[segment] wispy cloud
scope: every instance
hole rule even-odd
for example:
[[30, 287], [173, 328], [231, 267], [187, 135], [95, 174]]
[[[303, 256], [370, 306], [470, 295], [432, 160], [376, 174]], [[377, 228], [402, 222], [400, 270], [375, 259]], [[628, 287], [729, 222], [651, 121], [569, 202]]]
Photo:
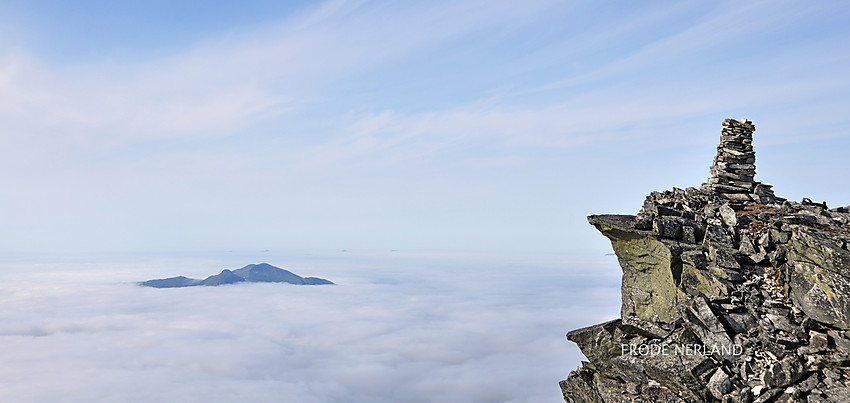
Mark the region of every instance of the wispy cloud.
[[331, 87], [343, 77], [355, 75], [445, 43], [457, 37], [540, 11], [547, 3], [529, 4], [519, 16], [508, 3], [488, 3], [488, 8], [473, 2], [454, 2], [446, 8], [409, 6], [396, 8], [359, 2], [330, 2], [311, 12], [258, 28], [206, 40], [185, 52], [140, 62], [118, 62], [94, 60], [90, 63], [71, 65], [48, 65], [35, 55], [18, 54], [4, 60], [0, 70], [0, 103], [12, 106], [0, 117], [7, 124], [30, 136], [46, 136], [59, 141], [69, 137], [93, 139], [96, 143], [186, 135], [195, 136], [229, 133], [258, 121], [316, 102], [333, 93]]
[[[571, 196], [580, 194], [610, 200], [616, 187], [656, 184], [663, 174], [679, 186], [698, 185], [709, 163], [721, 118], [748, 117], [758, 124], [757, 145], [779, 147], [817, 139], [832, 141], [846, 137], [845, 93], [850, 86], [844, 67], [849, 56], [835, 46], [848, 35], [838, 28], [818, 30], [818, 22], [836, 13], [827, 6], [787, 10], [756, 2], [743, 6], [691, 4], [619, 11], [599, 9], [595, 3], [532, 2], [517, 8], [513, 2], [459, 2], [408, 4], [339, 1], [324, 3], [266, 23], [206, 37], [189, 47], [123, 59], [58, 62], [21, 49], [0, 56], [0, 169], [17, 174], [6, 179], [10, 196], [0, 200], [0, 211], [16, 211], [5, 220], [17, 235], [5, 244], [18, 248], [39, 241], [56, 248], [64, 238], [77, 245], [136, 244], [166, 227], [175, 237], [150, 237], [176, 246], [186, 241], [265, 242], [260, 233], [282, 243], [321, 238], [362, 238], [359, 228], [372, 228], [393, 243], [404, 233], [414, 242], [449, 242], [442, 232], [471, 234], [473, 225], [506, 226], [480, 232], [479, 242], [530, 246], [544, 238], [489, 239], [496, 234], [518, 233], [509, 223], [542, 224], [528, 221], [528, 209], [556, 218], [608, 202]], [[672, 174], [664, 162], [681, 154], [677, 171]], [[97, 229], [79, 235], [77, 228]], [[423, 232], [422, 222], [434, 225]]]

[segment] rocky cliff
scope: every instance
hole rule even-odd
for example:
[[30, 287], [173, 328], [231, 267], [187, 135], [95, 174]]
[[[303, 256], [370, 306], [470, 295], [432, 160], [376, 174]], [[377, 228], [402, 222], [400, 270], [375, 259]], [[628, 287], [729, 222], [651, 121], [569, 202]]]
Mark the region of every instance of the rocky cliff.
[[560, 384], [566, 402], [850, 402], [850, 214], [847, 208], [828, 209], [826, 203], [791, 202], [774, 195], [770, 186], [755, 181], [755, 155], [751, 143], [755, 128], [750, 121], [725, 119], [721, 139], [708, 181], [700, 187], [650, 193], [637, 215], [595, 215], [587, 218], [611, 242], [623, 272], [621, 319], [569, 332], [567, 338], [577, 344], [588, 360]]

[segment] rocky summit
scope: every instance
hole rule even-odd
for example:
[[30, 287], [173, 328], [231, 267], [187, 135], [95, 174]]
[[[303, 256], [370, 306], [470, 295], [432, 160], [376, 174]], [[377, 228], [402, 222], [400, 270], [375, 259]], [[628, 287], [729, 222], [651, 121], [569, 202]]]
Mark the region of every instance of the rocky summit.
[[755, 154], [752, 147], [753, 123], [747, 120], [726, 119], [724, 123], [717, 155], [711, 168], [711, 177], [700, 187], [650, 193], [637, 215], [592, 215], [587, 220], [610, 240], [623, 272], [621, 319], [568, 332], [567, 338], [577, 344], [588, 360], [560, 383], [566, 402], [850, 402], [850, 213], [847, 206], [832, 209], [804, 198], [800, 204], [775, 196], [770, 186], [755, 181]]

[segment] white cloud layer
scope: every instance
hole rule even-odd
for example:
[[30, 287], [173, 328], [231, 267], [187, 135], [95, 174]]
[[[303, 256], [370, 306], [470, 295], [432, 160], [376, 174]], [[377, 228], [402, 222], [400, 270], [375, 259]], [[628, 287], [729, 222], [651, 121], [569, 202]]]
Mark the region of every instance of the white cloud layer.
[[294, 263], [283, 265], [299, 274], [321, 276], [337, 282], [338, 286], [318, 287], [254, 284], [178, 289], [139, 288], [131, 281], [182, 274], [200, 277], [235, 262], [231, 268], [248, 262], [234, 258], [200, 260], [143, 258], [118, 261], [57, 260], [35, 264], [5, 260], [0, 283], [0, 340], [4, 347], [0, 353], [0, 400], [5, 402], [68, 401], [282, 402], [398, 402], [464, 401], [469, 402], [559, 402], [558, 381], [577, 365], [581, 353], [563, 337], [566, 331], [618, 316], [619, 269], [609, 257], [564, 264], [565, 256], [533, 257], [437, 257], [426, 254], [354, 254], [332, 257], [278, 254], [276, 258]]

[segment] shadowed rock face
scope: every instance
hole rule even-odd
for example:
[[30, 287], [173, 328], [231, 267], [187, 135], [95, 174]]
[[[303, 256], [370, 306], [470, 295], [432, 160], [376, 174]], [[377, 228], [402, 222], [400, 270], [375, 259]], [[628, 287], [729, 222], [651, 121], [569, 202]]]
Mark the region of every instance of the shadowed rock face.
[[709, 182], [698, 188], [650, 193], [637, 215], [593, 215], [587, 220], [609, 239], [623, 271], [621, 319], [569, 332], [567, 338], [577, 344], [589, 360], [560, 383], [566, 402], [695, 402], [850, 401], [850, 245], [850, 215], [847, 208], [828, 209], [824, 204], [790, 202], [775, 196], [769, 186], [754, 181], [756, 156], [751, 147], [752, 123], [726, 120]]
[[300, 285], [324, 285], [333, 283], [324, 279], [313, 277], [309, 277], [303, 278], [289, 271], [281, 269], [266, 263], [259, 264], [251, 264], [239, 269], [233, 271], [225, 269], [219, 274], [208, 277], [203, 280], [193, 279], [181, 276], [164, 279], [149, 280], [138, 284], [157, 288], [169, 288], [193, 286], [214, 286], [244, 282], [271, 282], [286, 283]]

